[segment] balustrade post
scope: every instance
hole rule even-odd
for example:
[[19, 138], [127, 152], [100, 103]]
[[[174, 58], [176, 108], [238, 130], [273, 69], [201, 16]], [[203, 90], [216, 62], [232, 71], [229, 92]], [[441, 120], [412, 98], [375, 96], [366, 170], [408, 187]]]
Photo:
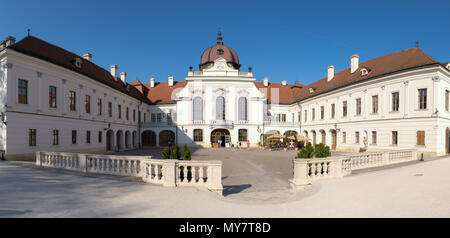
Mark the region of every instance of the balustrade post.
[[211, 191], [218, 193], [220, 195], [222, 195], [223, 190], [222, 181], [222, 162], [220, 161], [214, 161], [216, 162], [212, 162], [208, 163], [207, 174], [207, 188]]
[[177, 173], [179, 173], [178, 168], [178, 163], [174, 160], [168, 160], [163, 162], [162, 172], [163, 176], [163, 186], [171, 187], [175, 187], [177, 185], [176, 176], [177, 178]]
[[420, 160], [418, 157], [418, 150], [412, 150], [412, 160]]
[[338, 158], [340, 159], [332, 160], [331, 163], [332, 172], [331, 170], [331, 176], [337, 178], [342, 178], [344, 176], [342, 164], [343, 162], [343, 158]]
[[291, 185], [293, 188], [300, 189], [304, 189], [310, 186], [311, 184], [309, 180], [309, 165], [310, 160], [300, 159], [294, 159], [294, 177], [291, 181]]
[[42, 152], [38, 151], [36, 153], [36, 166], [42, 166], [41, 157], [41, 153]]
[[390, 152], [388, 151], [384, 151], [386, 152], [382, 152], [382, 166], [384, 165], [388, 165], [389, 163], [389, 156]]
[[87, 159], [87, 155], [85, 154], [78, 154], [79, 166], [78, 170], [82, 172], [87, 173], [88, 171]]

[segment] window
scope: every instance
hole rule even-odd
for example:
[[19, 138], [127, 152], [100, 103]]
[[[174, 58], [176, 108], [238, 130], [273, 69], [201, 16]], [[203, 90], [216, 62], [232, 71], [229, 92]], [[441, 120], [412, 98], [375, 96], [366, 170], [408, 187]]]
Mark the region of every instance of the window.
[[102, 99], [98, 98], [97, 101], [97, 113], [98, 115], [102, 115]]
[[377, 132], [376, 131], [372, 131], [372, 144], [375, 145], [377, 144]]
[[75, 111], [76, 109], [76, 93], [75, 91], [71, 91], [69, 92], [70, 96], [69, 94], [70, 100], [70, 104], [69, 106], [71, 111]]
[[343, 117], [346, 117], [347, 115], [347, 101], [343, 101]]
[[446, 111], [449, 111], [449, 102], [450, 104], [449, 100], [450, 100], [449, 96], [450, 92], [449, 90], [445, 90], [445, 107]]
[[374, 95], [376, 96], [372, 96], [372, 113], [374, 114], [378, 113], [378, 95]]
[[242, 120], [246, 121], [247, 119], [247, 98], [243, 97], [240, 97], [238, 101], [238, 120]]
[[392, 131], [392, 145], [398, 145], [398, 131]]
[[129, 109], [130, 108], [126, 107], [126, 120], [129, 120]]
[[321, 106], [321, 118], [323, 121], [324, 117], [324, 106]]
[[307, 120], [307, 110], [305, 110], [305, 123]]
[[36, 146], [36, 129], [29, 129], [29, 146]]
[[111, 117], [112, 117], [112, 102], [108, 102], [108, 116]]
[[72, 130], [72, 144], [76, 144], [77, 142], [77, 131], [76, 130]]
[[172, 116], [171, 112], [170, 112], [166, 114], [166, 120], [170, 125], [172, 122]]
[[52, 108], [56, 108], [56, 87], [54, 86], [49, 86], [49, 107]]
[[18, 82], [18, 103], [21, 104], [26, 104], [28, 103], [27, 99], [28, 91], [28, 82], [27, 80], [19, 79]]
[[202, 142], [203, 140], [203, 130], [201, 129], [194, 129], [193, 134], [194, 132], [194, 142]]
[[216, 98], [216, 120], [225, 120], [226, 116], [225, 113], [225, 98], [221, 96], [220, 96]]
[[425, 144], [425, 131], [417, 131], [417, 145], [424, 146]]
[[154, 123], [156, 122], [156, 113], [151, 113], [151, 122]]
[[399, 111], [399, 92], [393, 92], [392, 95], [392, 111], [395, 112]]
[[361, 115], [361, 98], [357, 98], [356, 101], [356, 115]]
[[313, 108], [312, 111], [312, 119], [314, 122], [315, 118], [315, 108]]
[[86, 133], [86, 143], [89, 144], [91, 143], [91, 133], [92, 132], [88, 131]]
[[90, 95], [85, 95], [85, 112], [89, 114], [90, 114]]
[[342, 135], [342, 143], [344, 143], [345, 145], [346, 141], [346, 132], [343, 132]]
[[121, 105], [118, 105], [118, 119], [121, 119], [122, 118], [121, 113]]
[[355, 132], [355, 144], [359, 144], [360, 142], [360, 136], [359, 132]]
[[286, 114], [281, 114], [281, 120], [282, 122], [286, 122]]
[[426, 88], [424, 89], [420, 89], [418, 90], [419, 96], [418, 94], [419, 98], [419, 109], [427, 109], [427, 90]]
[[158, 123], [162, 122], [162, 114], [160, 113], [158, 113], [156, 114], [157, 118], [156, 118]]
[[53, 130], [53, 145], [58, 145], [59, 143], [59, 130]]
[[239, 138], [238, 136], [240, 142], [246, 142], [248, 140], [247, 137], [247, 129], [239, 129], [238, 134]]
[[136, 111], [137, 110], [133, 109], [133, 121], [136, 121]]
[[331, 118], [333, 118], [334, 120], [335, 116], [335, 104], [331, 104]]
[[98, 143], [102, 143], [102, 131], [99, 131], [98, 134]]

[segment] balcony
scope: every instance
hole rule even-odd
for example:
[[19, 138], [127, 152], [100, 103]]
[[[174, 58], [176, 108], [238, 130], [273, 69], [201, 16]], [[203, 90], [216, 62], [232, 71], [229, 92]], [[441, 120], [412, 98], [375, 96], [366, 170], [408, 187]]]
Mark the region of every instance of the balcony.
[[205, 121], [203, 120], [193, 120], [192, 123], [194, 125], [201, 125], [205, 124]]
[[211, 129], [218, 128], [226, 128], [231, 129], [235, 126], [234, 125], [233, 121], [229, 120], [211, 120], [210, 123], [210, 127]]
[[238, 120], [236, 123], [236, 124], [243, 125], [249, 124], [249, 121], [247, 120]]

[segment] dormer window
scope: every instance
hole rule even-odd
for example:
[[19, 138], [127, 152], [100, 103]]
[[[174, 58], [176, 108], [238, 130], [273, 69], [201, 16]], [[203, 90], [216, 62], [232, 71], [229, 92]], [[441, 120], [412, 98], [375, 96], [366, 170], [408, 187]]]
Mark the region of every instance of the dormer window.
[[82, 62], [81, 58], [74, 58], [72, 61], [72, 62], [77, 68], [81, 68]]
[[218, 55], [223, 55], [224, 54], [224, 50], [222, 49], [218, 49], [217, 52]]
[[315, 90], [315, 88], [313, 87], [311, 88], [309, 88], [310, 93], [313, 93]]
[[450, 64], [449, 62], [446, 66], [447, 69], [450, 70]]
[[368, 74], [370, 71], [370, 69], [366, 67], [364, 68], [362, 68], [361, 71], [361, 76], [363, 76], [368, 75]]

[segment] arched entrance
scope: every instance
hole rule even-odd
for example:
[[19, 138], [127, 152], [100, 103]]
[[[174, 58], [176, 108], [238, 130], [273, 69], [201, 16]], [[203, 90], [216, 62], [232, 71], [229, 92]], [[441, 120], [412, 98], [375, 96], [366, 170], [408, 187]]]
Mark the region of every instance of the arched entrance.
[[156, 146], [156, 133], [154, 131], [148, 130], [143, 132], [142, 133], [142, 146]]
[[226, 147], [227, 143], [229, 144], [231, 140], [229, 131], [225, 129], [216, 129], [211, 132], [211, 141], [212, 147], [216, 148], [221, 147]]
[[332, 150], [336, 150], [337, 140], [337, 134], [336, 130], [332, 129], [334, 130], [331, 130], [331, 148]]
[[112, 130], [108, 130], [106, 134], [106, 149], [107, 151], [111, 151], [114, 147], [114, 134]]
[[131, 136], [130, 132], [128, 131], [126, 131], [125, 134], [125, 148], [128, 148], [126, 149], [130, 148]]
[[311, 131], [312, 137], [313, 142], [312, 140], [312, 143], [314, 147], [316, 144], [316, 138], [317, 134], [316, 136], [316, 131], [312, 130], [314, 131]]
[[324, 130], [320, 130], [321, 138], [321, 143], [325, 145], [326, 145], [326, 132]]
[[116, 148], [119, 150], [123, 149], [123, 143], [122, 145], [123, 137], [123, 133], [120, 129], [118, 132], [117, 130], [116, 137]]
[[285, 132], [284, 135], [289, 137], [292, 136], [296, 136], [299, 134], [297, 132], [292, 130], [289, 130]]
[[159, 146], [171, 146], [175, 145], [175, 133], [171, 131], [167, 130], [163, 130], [165, 131], [161, 131], [159, 135]]

